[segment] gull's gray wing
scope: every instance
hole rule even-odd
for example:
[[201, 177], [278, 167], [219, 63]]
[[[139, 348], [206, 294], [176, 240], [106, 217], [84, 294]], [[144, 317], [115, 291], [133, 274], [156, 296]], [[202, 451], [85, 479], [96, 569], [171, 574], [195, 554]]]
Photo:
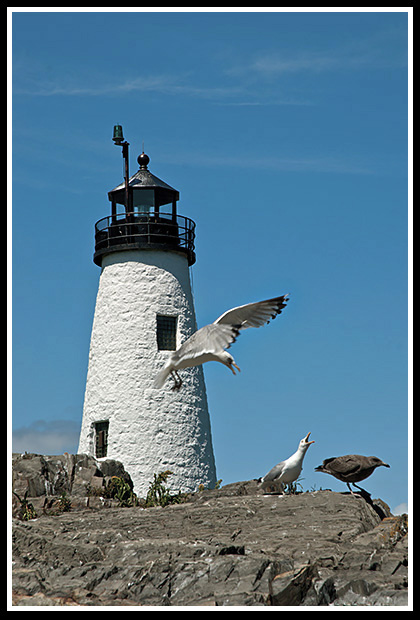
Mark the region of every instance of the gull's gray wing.
[[285, 460], [276, 465], [263, 477], [262, 481], [264, 482], [268, 482], [275, 481], [282, 473], [284, 469], [285, 464]]
[[259, 327], [267, 323], [281, 313], [286, 304], [288, 295], [284, 295], [275, 298], [259, 302], [252, 303], [237, 307], [227, 311], [216, 320], [214, 324], [221, 325], [233, 325], [240, 329], [245, 329], [251, 327]]
[[187, 359], [193, 359], [200, 356], [211, 353], [216, 354], [229, 347], [236, 339], [239, 334], [238, 328], [232, 325], [209, 324], [200, 329], [184, 342], [178, 350], [172, 354], [172, 360], [178, 362]]

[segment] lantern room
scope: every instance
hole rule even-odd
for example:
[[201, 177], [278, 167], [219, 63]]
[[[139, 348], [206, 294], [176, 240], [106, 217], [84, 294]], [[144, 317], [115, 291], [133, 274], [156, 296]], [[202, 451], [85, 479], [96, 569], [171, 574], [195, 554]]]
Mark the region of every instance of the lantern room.
[[190, 219], [177, 214], [177, 202], [179, 198], [179, 192], [150, 172], [148, 168], [150, 158], [143, 151], [138, 157], [139, 170], [129, 178], [128, 171], [128, 143], [123, 141], [121, 125], [114, 126], [114, 142], [123, 147], [123, 157], [125, 161], [125, 180], [107, 194], [111, 204], [111, 215], [100, 220], [95, 225], [95, 247], [94, 262], [100, 266], [103, 256], [112, 252], [136, 249], [148, 249], [165, 250], [181, 252], [187, 256], [189, 265], [195, 262], [194, 242], [195, 234], [195, 223]]

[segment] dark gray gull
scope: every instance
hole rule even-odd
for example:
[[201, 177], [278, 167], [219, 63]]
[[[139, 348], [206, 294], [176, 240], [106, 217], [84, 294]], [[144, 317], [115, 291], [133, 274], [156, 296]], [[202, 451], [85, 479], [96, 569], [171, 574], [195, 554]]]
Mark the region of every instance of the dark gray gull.
[[239, 335], [240, 331], [252, 327], [260, 327], [276, 317], [286, 305], [288, 294], [278, 297], [233, 308], [224, 313], [213, 323], [205, 326], [197, 331], [183, 343], [179, 349], [171, 353], [163, 368], [156, 377], [153, 386], [157, 388], [162, 388], [167, 378], [170, 374], [175, 382], [172, 389], [180, 389], [182, 382], [177, 371], [182, 369], [199, 365], [209, 361], [218, 361], [225, 365], [236, 375], [234, 368], [240, 371], [233, 358], [225, 349], [229, 348]]
[[273, 486], [277, 487], [282, 493], [284, 490], [284, 484], [290, 484], [298, 479], [303, 467], [303, 460], [308, 449], [311, 444], [315, 443], [313, 440], [309, 441], [310, 432], [307, 436], [300, 441], [297, 451], [292, 456], [276, 465], [260, 480], [263, 489], [268, 489]]
[[346, 483], [352, 495], [355, 495], [350, 486], [351, 483], [360, 490], [366, 492], [355, 484], [369, 477], [377, 467], [382, 466], [389, 468], [391, 466], [377, 457], [373, 456], [351, 455], [345, 455], [338, 457], [332, 457], [324, 460], [322, 464], [314, 469], [315, 471], [327, 473], [333, 476], [339, 480]]

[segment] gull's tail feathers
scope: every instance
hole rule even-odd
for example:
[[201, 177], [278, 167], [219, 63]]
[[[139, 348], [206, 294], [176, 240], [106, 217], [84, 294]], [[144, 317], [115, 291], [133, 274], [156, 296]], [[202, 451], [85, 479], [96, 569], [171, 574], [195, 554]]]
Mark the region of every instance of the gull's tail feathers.
[[163, 386], [168, 376], [170, 375], [171, 371], [170, 367], [164, 367], [157, 375], [153, 383], [153, 387], [156, 389], [161, 389]]

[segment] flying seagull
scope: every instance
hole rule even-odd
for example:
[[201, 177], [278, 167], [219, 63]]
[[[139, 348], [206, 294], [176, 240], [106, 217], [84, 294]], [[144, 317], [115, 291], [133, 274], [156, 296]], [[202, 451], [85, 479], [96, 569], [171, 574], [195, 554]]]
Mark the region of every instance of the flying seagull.
[[236, 307], [222, 314], [215, 322], [205, 326], [197, 331], [181, 345], [179, 349], [171, 354], [162, 370], [158, 374], [154, 382], [154, 388], [161, 388], [164, 384], [167, 377], [171, 375], [175, 382], [172, 389], [180, 389], [182, 381], [177, 371], [182, 369], [199, 365], [209, 361], [218, 361], [225, 365], [236, 375], [235, 368], [240, 371], [233, 358], [226, 350], [235, 341], [241, 330], [251, 327], [260, 327], [276, 317], [286, 305], [288, 294], [271, 299]]
[[391, 466], [377, 457], [373, 456], [368, 457], [360, 455], [346, 455], [338, 457], [332, 457], [323, 461], [322, 465], [315, 468], [315, 471], [327, 473], [333, 476], [339, 480], [346, 483], [352, 495], [355, 495], [350, 486], [350, 483], [361, 491], [365, 490], [355, 484], [369, 477], [377, 467], [382, 466], [389, 468]]
[[310, 431], [299, 443], [298, 449], [292, 456], [276, 465], [260, 480], [263, 489], [268, 489], [273, 485], [278, 486], [283, 493], [284, 488], [284, 484], [289, 484], [297, 480], [302, 470], [303, 464], [303, 460], [308, 449], [311, 444], [316, 443], [313, 441], [309, 441]]

